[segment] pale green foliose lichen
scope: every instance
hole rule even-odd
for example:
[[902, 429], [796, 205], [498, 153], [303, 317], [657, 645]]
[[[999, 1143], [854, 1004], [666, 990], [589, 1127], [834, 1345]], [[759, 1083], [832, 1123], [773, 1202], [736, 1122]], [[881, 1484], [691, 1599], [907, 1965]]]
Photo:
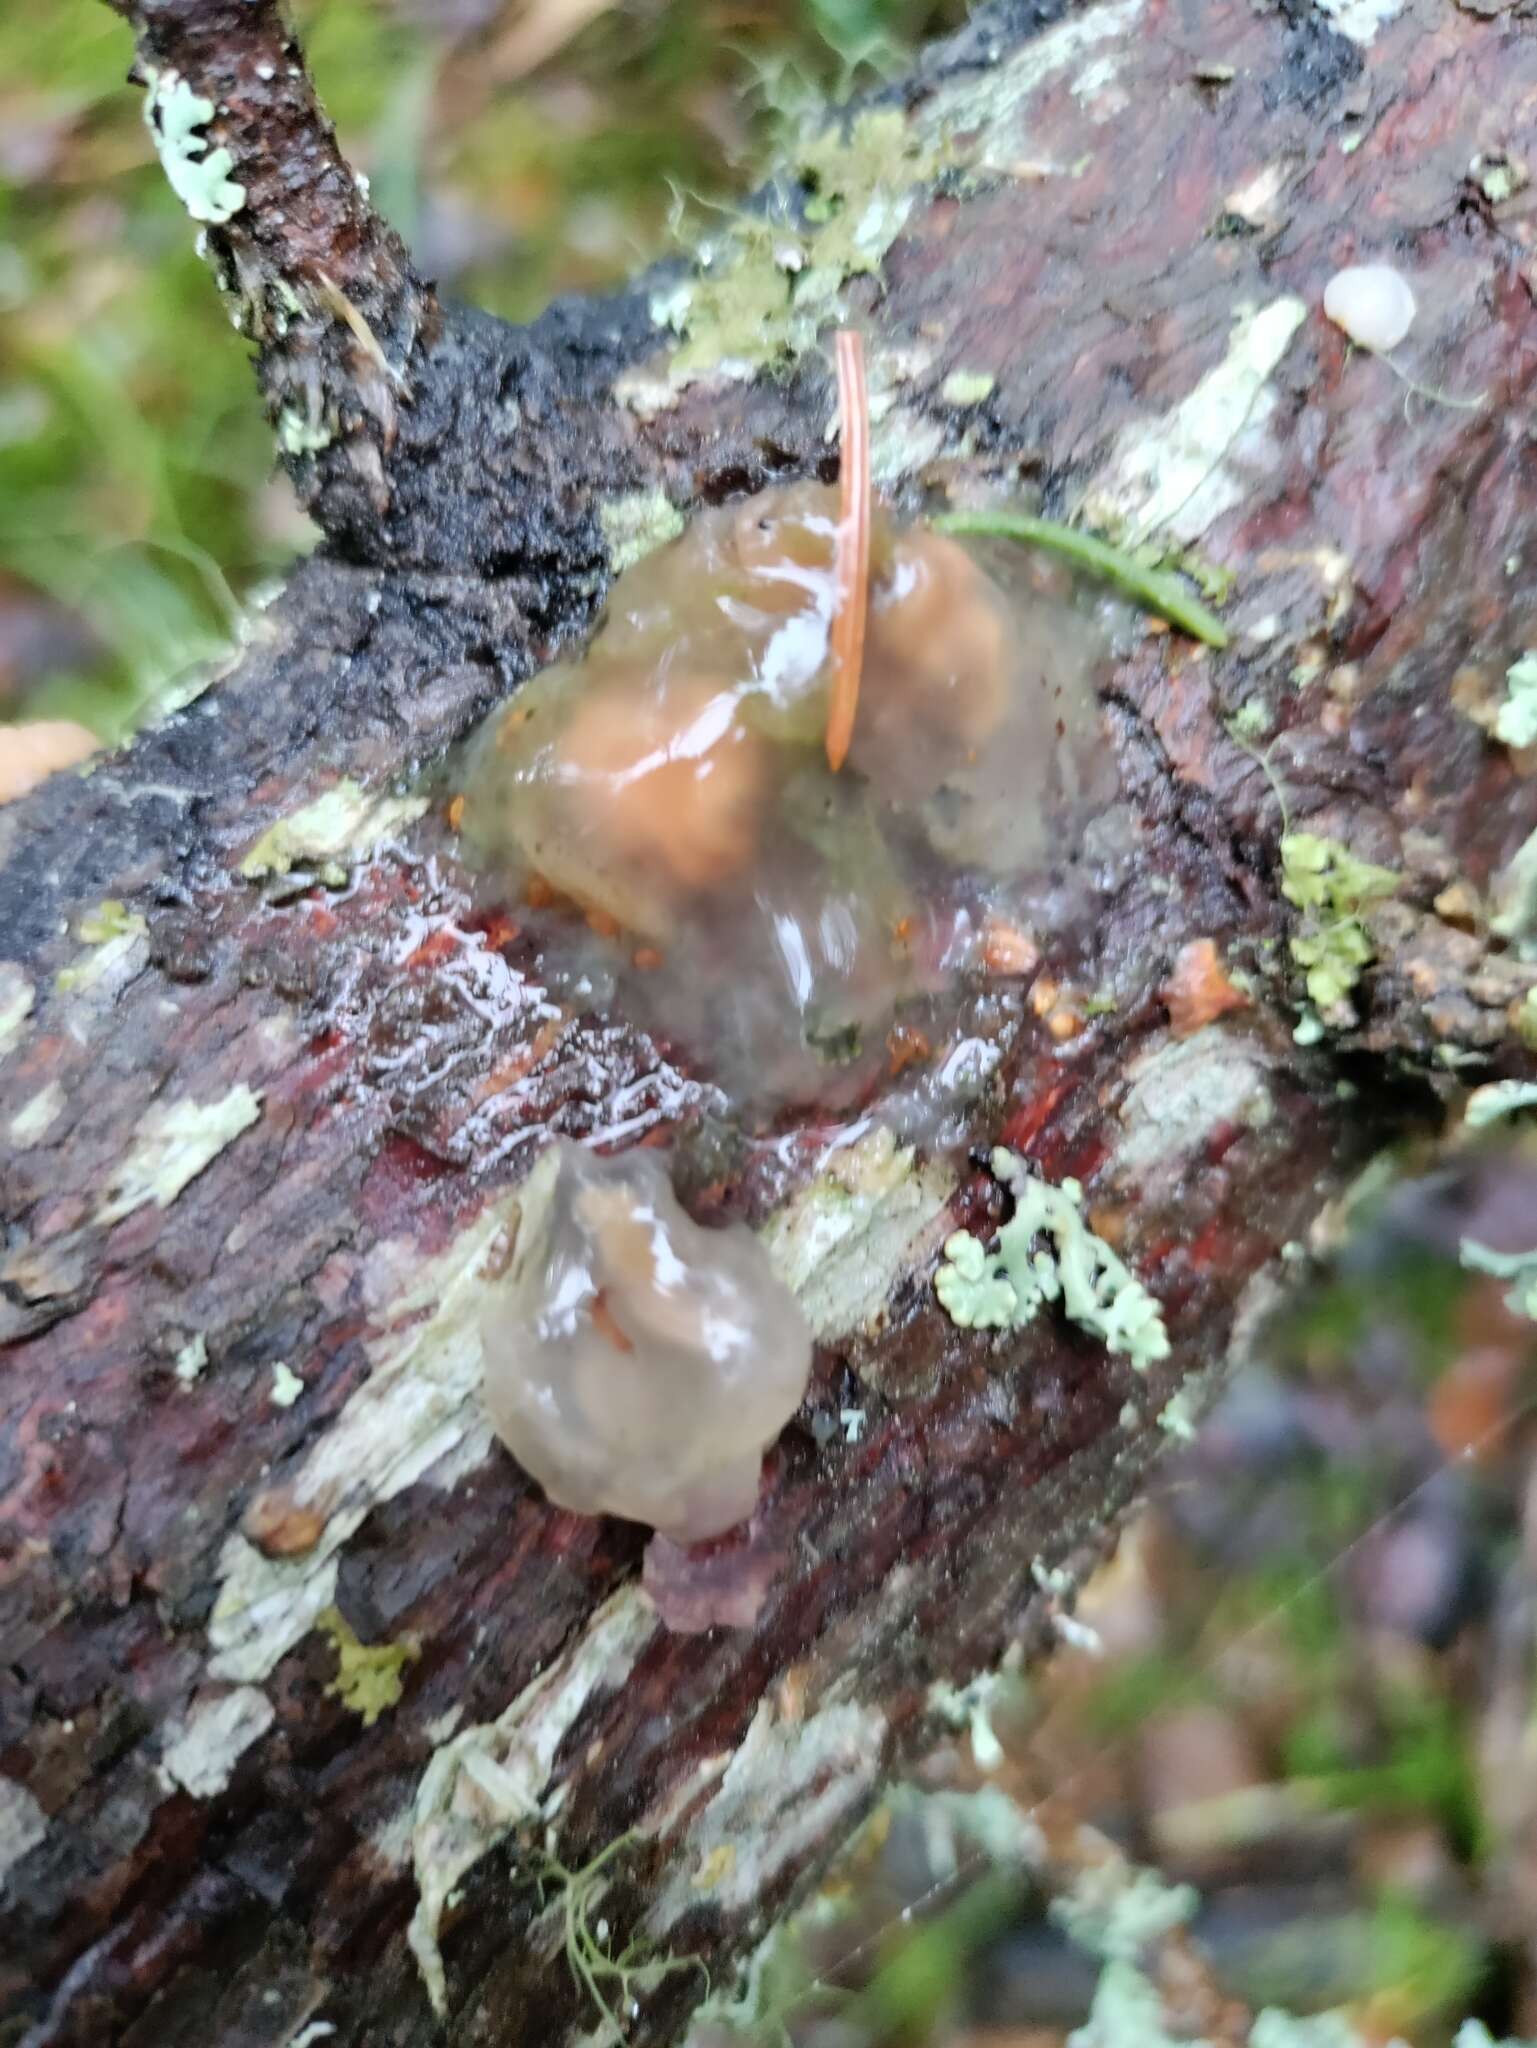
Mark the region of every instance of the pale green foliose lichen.
[[421, 816], [429, 806], [426, 798], [389, 796], [366, 792], [358, 783], [346, 778], [315, 801], [271, 826], [253, 845], [240, 864], [239, 872], [247, 879], [286, 875], [296, 867], [322, 866], [328, 874], [344, 872], [346, 859], [366, 854], [393, 830]]
[[1251, 2027], [1248, 2048], [1364, 2048], [1363, 2038], [1343, 2011], [1331, 2011], [1304, 2017], [1295, 2016], [1279, 2008], [1265, 2008], [1256, 2015]]
[[1160, 1427], [1180, 1441], [1193, 1441], [1196, 1435], [1197, 1424], [1205, 1404], [1204, 1389], [1194, 1382], [1187, 1382], [1181, 1386], [1160, 1411], [1157, 1419]]
[[806, 139], [794, 154], [793, 167], [809, 195], [798, 213], [783, 204], [769, 214], [745, 214], [695, 247], [693, 274], [659, 291], [652, 301], [652, 318], [682, 338], [667, 371], [674, 388], [711, 371], [746, 378], [760, 368], [788, 361], [811, 346], [821, 328], [836, 316], [843, 287], [854, 276], [875, 273], [911, 213], [919, 189], [933, 178], [943, 159], [942, 146], [926, 141], [899, 110], [875, 109]]
[[1494, 727], [1496, 738], [1515, 749], [1537, 744], [1537, 652], [1527, 651], [1507, 669], [1507, 698], [1499, 707]]
[[1512, 1312], [1537, 1322], [1537, 1247], [1522, 1251], [1502, 1252], [1464, 1236], [1460, 1246], [1461, 1263], [1467, 1269], [1514, 1282], [1505, 1299]]
[[0, 960], [0, 1057], [4, 1056], [19, 1039], [23, 1028], [33, 1009], [35, 998], [34, 985], [17, 964]]
[[1361, 916], [1363, 909], [1394, 894], [1399, 879], [1392, 871], [1360, 859], [1340, 842], [1310, 833], [1288, 832], [1281, 838], [1281, 892], [1304, 913], [1301, 927], [1289, 942], [1293, 958], [1304, 970], [1309, 1000], [1325, 1014], [1341, 1005], [1354, 989], [1363, 968], [1375, 958], [1375, 948]]
[[173, 1364], [173, 1370], [178, 1381], [185, 1386], [193, 1384], [205, 1368], [208, 1358], [206, 1339], [202, 1332], [198, 1332], [178, 1349]]
[[1469, 1097], [1464, 1114], [1464, 1122], [1468, 1128], [1483, 1128], [1527, 1108], [1537, 1107], [1537, 1083], [1503, 1081], [1476, 1088]]
[[973, 407], [986, 401], [995, 388], [995, 378], [987, 373], [958, 370], [946, 377], [940, 388], [940, 396], [944, 403], [959, 408]]
[[277, 437], [282, 452], [295, 456], [315, 454], [330, 446], [335, 437], [333, 427], [325, 420], [313, 420], [293, 406], [284, 406], [278, 414]]
[[1089, 2019], [1067, 2037], [1067, 2048], [1215, 2048], [1206, 2038], [1193, 2039], [1187, 2032], [1171, 2033], [1165, 2019], [1161, 1994], [1151, 1980], [1130, 1963], [1114, 1959], [1106, 1964], [1097, 1982]]
[[87, 991], [127, 967], [140, 941], [147, 937], [149, 926], [141, 914], [129, 911], [120, 899], [105, 899], [77, 922], [76, 934], [89, 950], [74, 963], [58, 972], [55, 985], [59, 995]]
[[169, 182], [193, 220], [223, 225], [246, 204], [246, 188], [229, 177], [235, 161], [228, 147], [210, 148], [205, 129], [217, 112], [214, 102], [195, 93], [178, 72], [168, 70], [151, 75], [144, 103], [144, 116]]
[[1133, 1963], [1154, 1943], [1183, 1926], [1196, 1914], [1199, 1896], [1189, 1884], [1171, 1885], [1154, 1870], [1112, 1859], [1083, 1871], [1068, 1894], [1051, 1902], [1050, 1917], [1078, 1946], [1109, 1961]]
[[293, 1405], [304, 1392], [304, 1381], [285, 1361], [277, 1361], [272, 1368], [272, 1385], [269, 1396], [272, 1405], [284, 1409]]
[[188, 1098], [168, 1105], [154, 1104], [137, 1123], [132, 1149], [111, 1178], [108, 1193], [94, 1220], [103, 1226], [115, 1223], [146, 1203], [167, 1209], [193, 1179], [204, 1170], [221, 1151], [257, 1120], [261, 1097], [242, 1082], [214, 1102], [200, 1105]]
[[1170, 1346], [1160, 1307], [1112, 1249], [1088, 1227], [1081, 1213], [1081, 1188], [1071, 1179], [1056, 1187], [1032, 1175], [1024, 1162], [1001, 1147], [993, 1152], [992, 1171], [1014, 1191], [1015, 1215], [999, 1229], [997, 1250], [989, 1254], [970, 1232], [955, 1232], [945, 1246], [946, 1257], [936, 1277], [936, 1293], [952, 1320], [964, 1328], [1021, 1328], [1030, 1322], [1043, 1304], [1061, 1299], [1068, 1318], [1100, 1339], [1112, 1353], [1124, 1353], [1138, 1371], [1167, 1356]]
[[1460, 2027], [1453, 2043], [1453, 2048], [1537, 2048], [1531, 2040], [1511, 2038], [1497, 2042], [1485, 2024], [1477, 2019], [1467, 2019]]

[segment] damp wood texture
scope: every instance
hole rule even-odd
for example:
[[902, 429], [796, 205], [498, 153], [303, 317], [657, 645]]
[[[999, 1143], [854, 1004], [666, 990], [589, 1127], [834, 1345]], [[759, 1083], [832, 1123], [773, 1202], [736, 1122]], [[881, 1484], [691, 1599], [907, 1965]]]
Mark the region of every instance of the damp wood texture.
[[[708, 246], [605, 300], [556, 306], [525, 331], [438, 302], [341, 158], [305, 72], [268, 0], [119, 0], [168, 175], [251, 347], [294, 489], [327, 538], [197, 699], [84, 776], [66, 772], [0, 814], [0, 2008], [5, 2040], [258, 2048], [592, 2039], [593, 2002], [561, 1964], [551, 1854], [567, 1872], [629, 1837], [602, 1897], [614, 1946], [697, 1960], [727, 1992], [736, 1966], [867, 1810], [883, 1772], [922, 1751], [933, 1688], [1046, 1652], [1053, 1602], [1102, 1553], [1175, 1433], [1242, 1350], [1281, 1248], [1387, 1138], [1434, 1120], [1468, 1080], [1531, 1078], [1537, 791], [1527, 695], [1537, 645], [1537, 482], [1526, 427], [1537, 373], [1525, 151], [1537, 68], [1530, 26], [1500, 8], [1049, 0], [984, 8], [905, 79], [808, 134], [776, 183]], [[1009, 506], [1194, 573], [1222, 614], [1224, 650], [1130, 610], [1098, 690], [1116, 831], [1063, 850], [1059, 891], [987, 934], [980, 964], [937, 1040], [904, 1037], [863, 1106], [735, 1117], [703, 1063], [620, 1001], [551, 987], [515, 897], [493, 903], [453, 827], [453, 782], [433, 778], [461, 741], [534, 674], [575, 654], [616, 571], [705, 508], [777, 483], [837, 481], [832, 333], [863, 336], [872, 475], [881, 503], [910, 519]], [[667, 1146], [679, 1199], [703, 1223], [757, 1234], [816, 1339], [808, 1393], [771, 1449], [746, 1527], [703, 1555], [549, 1505], [491, 1436], [480, 1395], [480, 1330], [516, 1237], [518, 1188], [551, 1137]], [[1148, 1291], [1168, 1343], [1139, 1370], [1049, 1301], [1026, 1325], [977, 1300], [963, 1329], [935, 1298], [947, 1241], [990, 1246], [1009, 1211], [993, 1148], [1079, 1197], [1054, 1198], [1064, 1266], [1081, 1230]], [[1328, 281], [1349, 264], [1391, 264], [1416, 316], [1390, 361], [1324, 318]], [[679, 2039], [703, 1970], [637, 1979], [628, 2038]]]

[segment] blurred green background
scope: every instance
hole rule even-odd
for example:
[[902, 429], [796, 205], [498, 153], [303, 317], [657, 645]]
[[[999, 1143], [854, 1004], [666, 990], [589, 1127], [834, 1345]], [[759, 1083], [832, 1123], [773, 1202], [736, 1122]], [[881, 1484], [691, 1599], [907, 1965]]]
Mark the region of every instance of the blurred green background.
[[[132, 52], [125, 24], [92, 0], [0, 9], [0, 717], [74, 717], [110, 739], [130, 728], [178, 674], [224, 647], [240, 600], [315, 539], [278, 475], [240, 338], [234, 335], [142, 129], [139, 94], [124, 83]], [[445, 289], [516, 319], [535, 315], [553, 294], [615, 284], [664, 249], [687, 202], [742, 189], [772, 146], [776, 122], [899, 61], [902, 48], [960, 18], [962, 7], [914, 0], [804, 0], [782, 7], [738, 0], [606, 6], [583, 0], [304, 0], [290, 9], [350, 159], [369, 174], [376, 200]]]

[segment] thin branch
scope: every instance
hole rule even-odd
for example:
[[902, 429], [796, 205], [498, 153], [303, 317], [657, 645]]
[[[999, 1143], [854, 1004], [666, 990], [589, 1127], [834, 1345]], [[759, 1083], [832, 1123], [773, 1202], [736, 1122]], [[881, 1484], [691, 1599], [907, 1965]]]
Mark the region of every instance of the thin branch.
[[240, 328], [257, 344], [257, 369], [283, 452], [312, 510], [338, 467], [367, 478], [375, 498], [388, 495], [383, 473], [395, 436], [398, 406], [410, 393], [409, 359], [438, 324], [434, 296], [414, 274], [402, 242], [369, 205], [365, 186], [346, 162], [275, 0], [107, 0], [133, 27], [137, 46], [136, 77], [146, 90], [145, 118], [169, 181], [203, 234], [203, 245]]

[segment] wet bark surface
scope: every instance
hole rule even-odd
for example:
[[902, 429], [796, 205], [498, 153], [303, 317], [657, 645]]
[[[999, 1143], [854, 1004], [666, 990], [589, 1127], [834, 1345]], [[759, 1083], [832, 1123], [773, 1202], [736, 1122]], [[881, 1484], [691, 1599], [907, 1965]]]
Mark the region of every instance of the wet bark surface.
[[[601, 505], [655, 489], [683, 510], [780, 477], [828, 473], [829, 364], [818, 349], [750, 381], [711, 372], [638, 406], [614, 387], [667, 369], [651, 292], [557, 308], [525, 332], [437, 303], [355, 191], [269, 9], [163, 0], [131, 9], [144, 62], [214, 99], [249, 205], [210, 233], [215, 267], [246, 306], [272, 411], [301, 402], [333, 437], [289, 465], [328, 542], [262, 615], [228, 674], [121, 754], [0, 813], [0, 1202], [0, 1876], [0, 2007], [12, 2042], [284, 2044], [322, 2021], [339, 2043], [560, 2041], [596, 2023], [541, 1914], [533, 1849], [554, 1817], [568, 1868], [638, 1828], [604, 1911], [617, 1932], [666, 1918], [665, 1943], [722, 1981], [932, 1729], [931, 1688], [1049, 1643], [1054, 1589], [1101, 1552], [1170, 1437], [1157, 1416], [1184, 1381], [1222, 1369], [1252, 1285], [1384, 1139], [1432, 1120], [1459, 1077], [1529, 1073], [1520, 849], [1537, 825], [1532, 759], [1490, 737], [1508, 666], [1536, 639], [1537, 498], [1528, 440], [1537, 340], [1521, 142], [1537, 47], [1523, 21], [1413, 5], [1360, 45], [1308, 8], [1207, 0], [993, 8], [885, 98], [915, 125], [942, 109], [950, 143], [878, 270], [843, 289], [888, 391], [889, 489], [905, 509], [980, 493], [1141, 516], [1233, 577], [1224, 654], [1150, 631], [1119, 664], [1104, 707], [1137, 847], [1087, 878], [1091, 911], [1044, 933], [1037, 977], [977, 993], [965, 1018], [1002, 1056], [882, 1302], [824, 1324], [807, 1402], [769, 1458], [753, 1542], [780, 1561], [754, 1625], [684, 1636], [652, 1623], [561, 1724], [528, 1813], [493, 1813], [442, 1914], [443, 2019], [406, 1939], [430, 1854], [422, 1786], [434, 1754], [580, 1663], [597, 1615], [638, 1577], [645, 1532], [553, 1511], [483, 1431], [455, 1360], [453, 1290], [548, 1135], [673, 1144], [696, 1212], [764, 1222], [827, 1170], [828, 1121], [745, 1128], [691, 1050], [550, 1002], [518, 914], [465, 865], [444, 814], [452, 743], [594, 619], [611, 571]], [[945, 1231], [1002, 1214], [986, 1151], [997, 1140], [1086, 1189], [1088, 1215], [1162, 1302], [1174, 1355], [1144, 1378], [1049, 1318], [1008, 1344], [951, 1326], [931, 1289]], [[1277, 846], [1287, 819], [1396, 872], [1350, 1021], [1304, 1046]], [[1327, 276], [1365, 254], [1409, 272], [1422, 309], [1401, 365], [1470, 408], [1417, 396], [1320, 317]], [[270, 829], [335, 791], [427, 797], [331, 860], [252, 861]], [[346, 1698], [321, 1610], [333, 1601], [365, 1644], [409, 1643], [398, 1701], [369, 1723]], [[1209, 939], [1251, 1001], [1175, 1038], [1169, 992], [1183, 950]], [[1254, 386], [1220, 383], [1251, 317], [1295, 298], [1295, 322]], [[631, 2039], [671, 2041], [702, 1985], [684, 1973], [644, 1997]], [[166, 1111], [219, 1109], [206, 1161], [167, 1160]], [[707, 1881], [700, 1845], [737, 1811], [736, 1880]], [[261, 1590], [273, 1615], [232, 1616], [230, 1587]], [[943, 392], [956, 370], [992, 383], [963, 407]]]

